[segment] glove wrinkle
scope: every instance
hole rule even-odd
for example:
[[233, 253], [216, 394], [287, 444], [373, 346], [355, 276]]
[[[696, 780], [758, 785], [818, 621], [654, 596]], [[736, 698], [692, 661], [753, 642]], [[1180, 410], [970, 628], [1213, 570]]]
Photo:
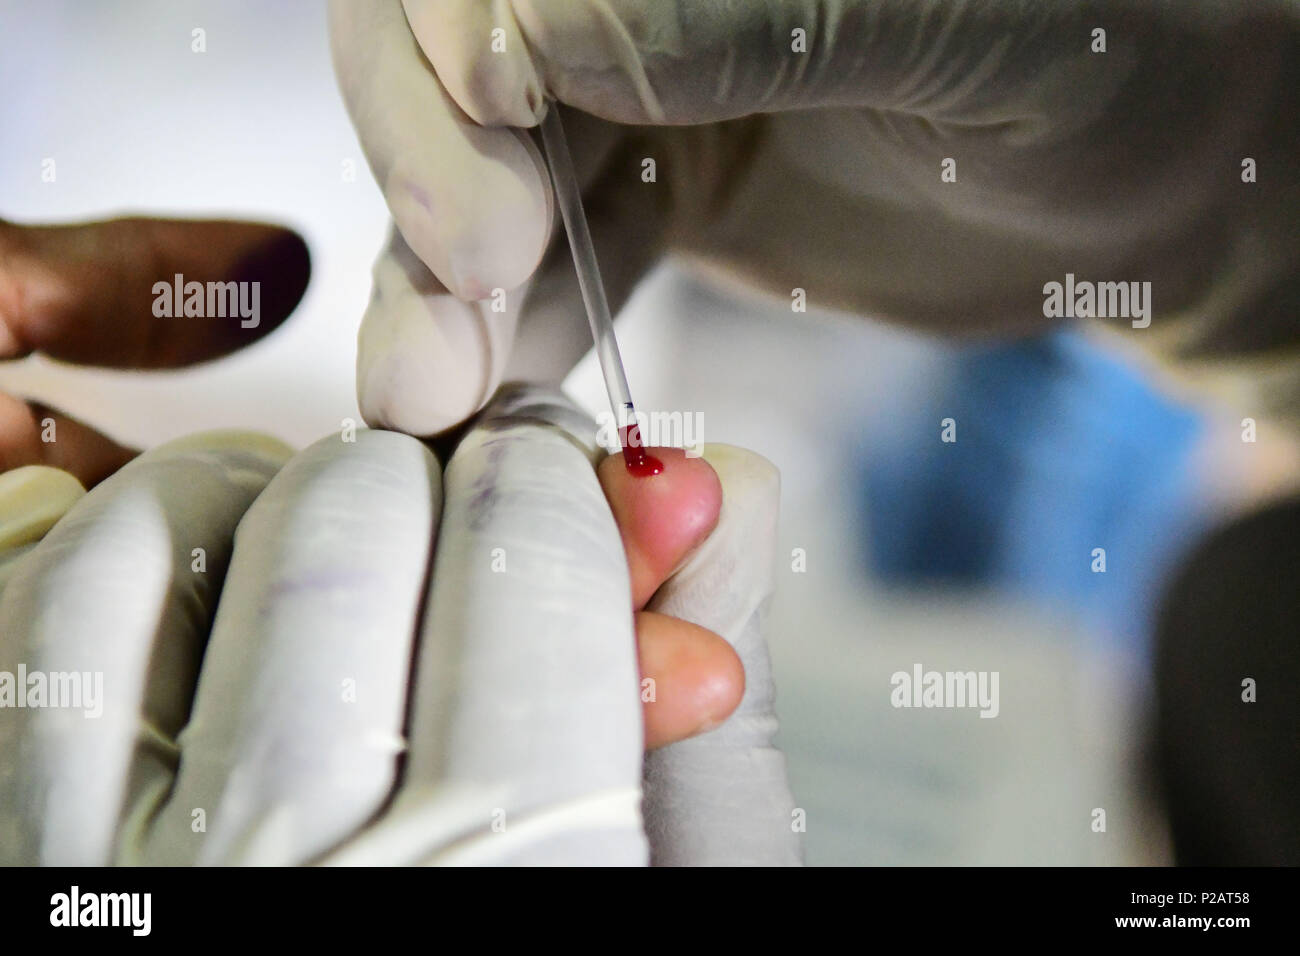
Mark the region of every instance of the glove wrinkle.
[[716, 528], [682, 568], [668, 580], [651, 601], [648, 609], [688, 620], [714, 631], [733, 644], [745, 668], [745, 693], [738, 708], [721, 726], [700, 735], [647, 753], [644, 762], [644, 811], [653, 865], [801, 865], [802, 850], [783, 756], [773, 743], [778, 728], [770, 661], [763, 633], [772, 592], [780, 477], [772, 465], [755, 454], [724, 445], [706, 445], [703, 456], [716, 470], [723, 487], [723, 506]]

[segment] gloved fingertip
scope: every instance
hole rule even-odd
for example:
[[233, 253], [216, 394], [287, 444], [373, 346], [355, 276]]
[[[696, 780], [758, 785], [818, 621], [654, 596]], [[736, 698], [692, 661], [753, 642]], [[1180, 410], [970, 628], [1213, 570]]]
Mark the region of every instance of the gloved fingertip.
[[150, 459], [155, 461], [173, 455], [215, 454], [230, 457], [246, 456], [249, 460], [255, 460], [274, 470], [279, 468], [295, 454], [295, 448], [275, 437], [261, 432], [242, 429], [213, 429], [186, 435], [159, 446], [151, 452]]
[[440, 435], [465, 421], [485, 405], [501, 380], [514, 335], [517, 310], [498, 313], [483, 304], [464, 302], [448, 294], [398, 233], [375, 265], [373, 295], [362, 320], [358, 339], [357, 372], [358, 403], [364, 419], [371, 427], [398, 431], [424, 438]]
[[0, 473], [0, 551], [37, 541], [86, 493], [85, 487], [70, 472], [44, 465], [28, 465]]
[[[357, 379], [358, 401], [363, 420], [372, 428], [392, 430], [423, 438], [438, 436], [460, 425], [480, 410], [495, 387], [500, 372], [494, 372], [490, 358], [483, 355], [480, 342], [459, 346], [417, 340], [413, 343], [388, 343], [359, 350]], [[430, 337], [436, 337], [436, 330], [429, 328]]]
[[422, 438], [432, 438], [455, 428], [480, 410], [483, 404], [481, 388], [456, 372], [431, 366], [422, 368], [408, 357], [389, 353], [358, 369], [358, 401], [363, 420], [372, 428], [396, 431]]

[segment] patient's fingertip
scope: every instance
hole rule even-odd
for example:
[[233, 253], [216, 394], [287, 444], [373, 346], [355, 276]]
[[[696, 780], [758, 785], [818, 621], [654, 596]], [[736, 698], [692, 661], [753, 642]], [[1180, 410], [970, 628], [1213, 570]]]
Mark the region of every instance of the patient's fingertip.
[[646, 747], [651, 749], [706, 732], [720, 725], [733, 713], [744, 695], [745, 677], [742, 662], [730, 644], [713, 632], [692, 623], [652, 612], [637, 614], [638, 655], [641, 673]]
[[283, 322], [300, 302], [308, 286], [311, 274], [311, 259], [309, 247], [301, 236], [289, 229], [279, 229], [276, 234], [244, 255], [233, 268], [233, 280], [239, 283], [256, 283], [260, 291], [261, 325], [256, 334], [264, 334]]
[[608, 457], [599, 465], [598, 474], [622, 536], [631, 571], [635, 606], [641, 607], [696, 547], [703, 542], [717, 525], [722, 505], [722, 485], [716, 473], [704, 458], [688, 458], [683, 450], [674, 448], [655, 448], [652, 453], [663, 463], [663, 472], [651, 477], [638, 477], [627, 470], [622, 453]]
[[745, 675], [742, 662], [731, 646], [722, 637], [716, 637], [718, 644], [712, 648], [712, 662], [710, 668], [704, 672], [696, 690], [700, 719], [691, 736], [713, 730], [725, 722], [735, 711], [743, 698], [745, 687]]

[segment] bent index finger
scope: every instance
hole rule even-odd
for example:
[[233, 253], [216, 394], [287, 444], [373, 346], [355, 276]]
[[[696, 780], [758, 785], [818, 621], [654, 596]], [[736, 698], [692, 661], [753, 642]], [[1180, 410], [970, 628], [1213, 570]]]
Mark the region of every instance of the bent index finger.
[[257, 340], [280, 325], [302, 297], [311, 271], [307, 244], [295, 233], [283, 227], [247, 222], [126, 218], [94, 223], [56, 226], [20, 226], [0, 221], [0, 358], [16, 358], [37, 350], [60, 360], [111, 367], [150, 369], [182, 366], [223, 356]]

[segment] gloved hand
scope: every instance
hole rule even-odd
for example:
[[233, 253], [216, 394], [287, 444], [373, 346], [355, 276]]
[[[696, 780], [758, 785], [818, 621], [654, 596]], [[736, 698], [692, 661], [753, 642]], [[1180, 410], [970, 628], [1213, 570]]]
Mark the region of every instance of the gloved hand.
[[[270, 439], [220, 433], [184, 439], [145, 453], [75, 503], [50, 531], [0, 565], [0, 674], [42, 674], [67, 693], [74, 672], [82, 675], [83, 707], [0, 707], [0, 863], [640, 863], [647, 858], [646, 831], [656, 859], [668, 862], [797, 862], [798, 848], [780, 754], [770, 746], [774, 722], [760, 619], [771, 585], [776, 499], [775, 470], [751, 453], [710, 446], [707, 464], [664, 450], [667, 473], [650, 481], [629, 479], [616, 456], [596, 468], [595, 425], [555, 395], [510, 390], [466, 436], [442, 474], [426, 446], [401, 434], [362, 431], [352, 443], [331, 435], [296, 456]], [[638, 802], [644, 746], [680, 738], [724, 717], [741, 695], [741, 672], [724, 638], [737, 648], [748, 678], [735, 717], [695, 740], [655, 750], [648, 772], [644, 831]], [[22, 469], [0, 477], [0, 494], [37, 495], [37, 483], [54, 478], [65, 501], [76, 497], [53, 469]], [[10, 543], [40, 536], [38, 524], [9, 528]]]
[[[112, 368], [145, 369], [178, 368], [220, 357], [261, 339], [284, 322], [300, 299], [310, 278], [309, 252], [301, 237], [286, 228], [256, 223], [132, 218], [61, 226], [21, 226], [0, 220], [0, 360], [17, 359], [36, 351], [62, 361]], [[0, 393], [0, 472], [39, 463], [63, 470], [88, 487], [107, 477], [136, 453], [81, 422], [47, 407]], [[0, 509], [0, 526], [23, 517]], [[204, 293], [196, 299], [192, 283], [199, 283]]]
[[[1169, 347], [1181, 357], [1246, 358], [1297, 342], [1296, 308], [1300, 305], [1300, 174], [1293, 159], [1300, 147], [1300, 14], [1291, 3], [1051, 4], [933, 0], [755, 0], [745, 3], [631, 1], [331, 0], [332, 37], [340, 87], [397, 228], [375, 271], [375, 292], [360, 335], [359, 392], [366, 420], [419, 434], [434, 434], [484, 404], [503, 374], [560, 377], [589, 345], [541, 154], [521, 128], [535, 125], [549, 96], [573, 108], [564, 113], [612, 306], [617, 309], [645, 269], [670, 249], [701, 258], [787, 298], [802, 288], [809, 301], [945, 331], [1028, 331], [1045, 325], [1043, 286], [1073, 273], [1083, 281], [1151, 281], [1154, 318], [1149, 329], [1113, 322], [1135, 342]], [[1276, 400], [1300, 399], [1300, 377], [1274, 369]], [[484, 301], [495, 288], [505, 290], [503, 315]], [[954, 159], [955, 182], [943, 181], [944, 160]]]

